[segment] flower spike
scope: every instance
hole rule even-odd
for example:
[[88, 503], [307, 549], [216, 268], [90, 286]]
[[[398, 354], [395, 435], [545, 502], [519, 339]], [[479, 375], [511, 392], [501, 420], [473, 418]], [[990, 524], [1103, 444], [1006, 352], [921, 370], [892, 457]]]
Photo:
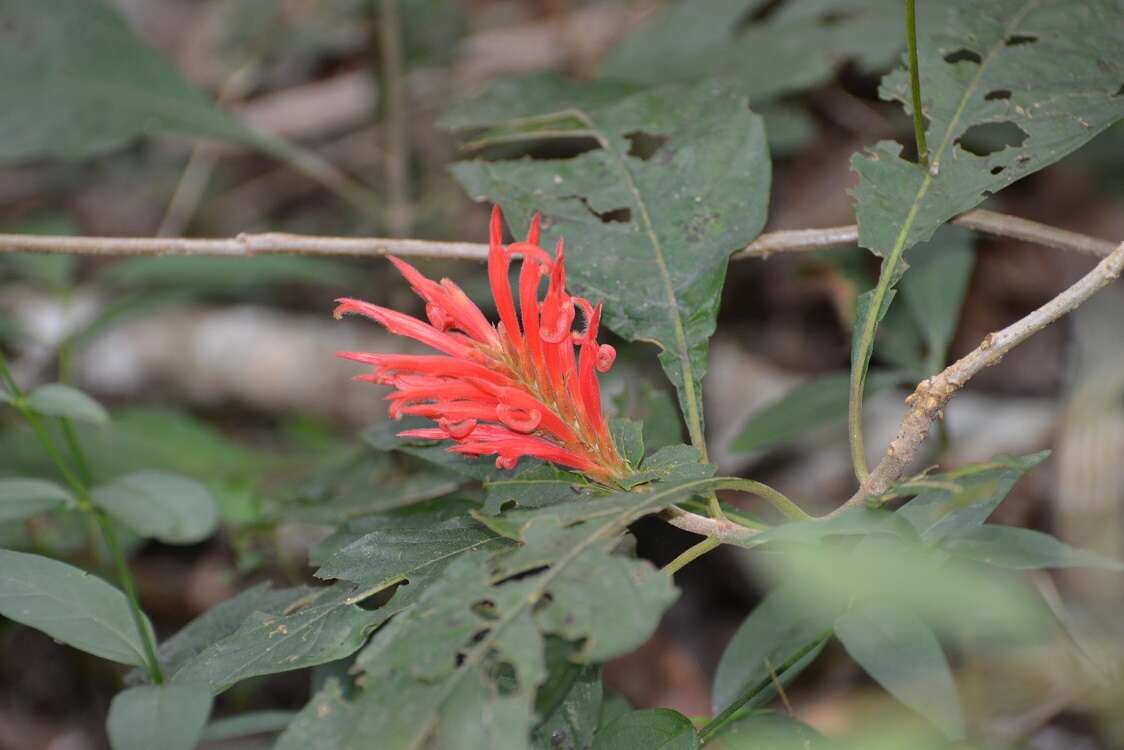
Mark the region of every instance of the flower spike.
[[[626, 474], [630, 467], [617, 450], [603, 415], [597, 373], [607, 372], [617, 356], [612, 346], [596, 342], [602, 308], [565, 290], [564, 246], [560, 240], [553, 257], [539, 245], [542, 218], [535, 214], [525, 241], [502, 244], [502, 218], [498, 205], [491, 214], [488, 276], [501, 321], [494, 327], [458, 286], [447, 280], [434, 282], [397, 257], [390, 260], [425, 303], [426, 321], [349, 297], [337, 301], [336, 318], [352, 313], [371, 318], [393, 333], [421, 342], [440, 354], [422, 355], [340, 352], [337, 356], [372, 366], [373, 372], [356, 378], [395, 388], [387, 397], [391, 418], [412, 415], [432, 419], [436, 427], [403, 431], [400, 436], [453, 442], [448, 450], [468, 456], [495, 456], [497, 468], [512, 469], [524, 455], [576, 470], [599, 482], [611, 482]], [[522, 260], [517, 291], [513, 294], [508, 274], [513, 256]], [[544, 276], [548, 281], [547, 291], [540, 302], [539, 285]], [[573, 330], [578, 310], [582, 316], [582, 330]]]

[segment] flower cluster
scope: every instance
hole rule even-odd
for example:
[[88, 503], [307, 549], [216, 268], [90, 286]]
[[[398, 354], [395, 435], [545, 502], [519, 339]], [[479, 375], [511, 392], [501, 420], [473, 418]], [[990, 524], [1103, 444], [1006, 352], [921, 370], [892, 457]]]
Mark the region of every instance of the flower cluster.
[[[564, 245], [559, 241], [554, 258], [539, 245], [540, 219], [536, 214], [525, 242], [502, 245], [502, 218], [497, 206], [491, 217], [488, 274], [500, 322], [494, 327], [458, 286], [446, 278], [436, 283], [399, 258], [389, 258], [424, 302], [428, 322], [382, 307], [354, 299], [340, 299], [334, 315], [354, 313], [373, 319], [393, 333], [415, 339], [442, 354], [435, 355], [341, 352], [338, 356], [373, 366], [374, 373], [356, 378], [393, 387], [388, 411], [393, 419], [412, 414], [434, 420], [436, 427], [403, 431], [400, 436], [453, 441], [450, 451], [470, 456], [495, 455], [497, 468], [512, 469], [523, 455], [571, 468], [603, 483], [622, 476], [629, 467], [616, 448], [603, 415], [597, 373], [608, 372], [616, 357], [614, 347], [596, 342], [602, 307], [566, 292]], [[518, 309], [509, 280], [509, 266], [514, 256], [522, 257], [517, 293]], [[542, 277], [548, 278], [548, 288], [540, 302], [539, 293]], [[574, 325], [579, 312], [583, 320], [577, 331]]]

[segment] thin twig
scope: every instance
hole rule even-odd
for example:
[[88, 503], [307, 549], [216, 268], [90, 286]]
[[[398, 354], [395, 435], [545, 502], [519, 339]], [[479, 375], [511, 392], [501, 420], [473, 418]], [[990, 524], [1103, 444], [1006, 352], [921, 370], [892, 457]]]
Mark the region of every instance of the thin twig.
[[912, 409], [902, 421], [897, 435], [880, 461], [849, 500], [833, 513], [861, 505], [868, 496], [881, 494], [902, 476], [928, 435], [934, 421], [943, 415], [943, 410], [949, 399], [980, 371], [999, 362], [1005, 354], [1039, 331], [1075, 309], [1104, 287], [1119, 277], [1124, 269], [1124, 243], [1121, 244], [1092, 270], [1063, 292], [1033, 312], [1002, 330], [989, 334], [978, 347], [938, 374], [920, 383], [906, 402]]
[[[246, 257], [257, 255], [383, 256], [389, 254], [433, 259], [487, 261], [487, 245], [478, 243], [378, 238], [313, 236], [281, 233], [243, 233], [235, 237], [210, 239], [186, 238], [89, 237], [0, 234], [0, 253], [20, 252], [94, 255], [98, 256], [183, 255]], [[953, 223], [993, 235], [1018, 239], [1051, 247], [1104, 257], [1114, 251], [1114, 243], [1023, 219], [983, 210], [973, 210], [954, 219]], [[732, 255], [732, 259], [765, 258], [777, 253], [804, 252], [854, 245], [859, 237], [855, 224], [821, 229], [786, 230], [764, 233], [746, 247]]]
[[761, 532], [756, 529], [748, 528], [728, 520], [711, 518], [682, 510], [676, 507], [670, 507], [660, 513], [660, 517], [671, 525], [686, 531], [703, 536], [711, 537], [721, 543], [742, 546], [749, 544], [754, 536]]

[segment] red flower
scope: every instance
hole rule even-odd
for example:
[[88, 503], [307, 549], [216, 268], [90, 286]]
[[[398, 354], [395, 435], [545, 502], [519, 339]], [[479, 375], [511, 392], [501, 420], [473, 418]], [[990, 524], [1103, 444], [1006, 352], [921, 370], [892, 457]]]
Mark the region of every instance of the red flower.
[[[436, 421], [436, 427], [403, 431], [400, 436], [453, 441], [450, 451], [470, 456], [495, 455], [497, 468], [513, 469], [521, 456], [529, 456], [578, 470], [596, 480], [608, 481], [623, 475], [629, 467], [616, 448], [603, 415], [596, 372], [608, 372], [616, 357], [614, 347], [596, 342], [602, 307], [566, 293], [563, 244], [559, 241], [554, 259], [538, 245], [541, 219], [535, 215], [526, 241], [503, 246], [499, 207], [492, 212], [488, 275], [501, 322], [494, 327], [458, 286], [446, 279], [436, 283], [399, 258], [389, 258], [425, 302], [428, 323], [396, 311], [352, 299], [340, 299], [334, 316], [355, 312], [377, 321], [393, 333], [416, 339], [442, 354], [418, 355], [341, 352], [338, 356], [374, 366], [374, 373], [356, 378], [396, 388], [388, 397], [390, 416], [417, 415]], [[509, 265], [514, 254], [523, 257], [518, 288], [518, 313], [508, 278]], [[548, 276], [548, 290], [540, 303], [538, 292], [542, 276]], [[578, 309], [584, 316], [583, 330], [572, 330]]]

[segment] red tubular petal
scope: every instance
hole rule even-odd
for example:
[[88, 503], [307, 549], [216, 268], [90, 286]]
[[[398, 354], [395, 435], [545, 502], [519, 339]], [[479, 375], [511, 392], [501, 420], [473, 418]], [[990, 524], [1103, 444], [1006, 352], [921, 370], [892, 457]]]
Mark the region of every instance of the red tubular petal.
[[466, 356], [470, 349], [467, 345], [430, 325], [405, 314], [358, 300], [343, 298], [337, 300], [338, 305], [334, 313], [337, 318], [349, 312], [363, 315], [381, 324], [390, 332], [417, 340], [437, 350], [456, 357]]
[[458, 285], [447, 279], [443, 279], [440, 285], [443, 296], [442, 308], [452, 318], [453, 324], [477, 341], [498, 348], [499, 341], [494, 328], [477, 306], [468, 297]]
[[[595, 367], [599, 359], [599, 349], [593, 337], [587, 337], [581, 347], [578, 382], [578, 394], [584, 409], [589, 425], [600, 434], [605, 434], [605, 429], [601, 406], [599, 385], [595, 371]], [[598, 304], [594, 309], [588, 323], [588, 330], [595, 333], [599, 325], [602, 306]]]
[[537, 245], [525, 242], [515, 242], [505, 247], [510, 256], [519, 256], [525, 260], [533, 260], [541, 264], [548, 269], [553, 266], [553, 259], [546, 251]]
[[[479, 342], [496, 345], [494, 330], [483, 314], [456, 285], [446, 281], [440, 284], [427, 278], [408, 263], [394, 256], [387, 257], [427, 304], [427, 315], [429, 315], [429, 305], [433, 306], [446, 316], [450, 325], [458, 327]], [[444, 328], [435, 322], [434, 317], [430, 314], [430, 319], [437, 328]]]
[[358, 352], [337, 352], [335, 356], [374, 366], [380, 370], [380, 375], [391, 373], [398, 375], [428, 375], [457, 378], [472, 377], [500, 384], [506, 384], [510, 382], [503, 374], [477, 363], [446, 356], [429, 355], [383, 354]]
[[541, 214], [537, 212], [532, 217], [526, 241], [532, 245], [539, 245], [541, 229]]
[[493, 295], [507, 339], [517, 354], [521, 349], [521, 336], [508, 276], [511, 257], [502, 244], [502, 219], [498, 205], [493, 208], [490, 232], [490, 244], [488, 266], [489, 279]]

